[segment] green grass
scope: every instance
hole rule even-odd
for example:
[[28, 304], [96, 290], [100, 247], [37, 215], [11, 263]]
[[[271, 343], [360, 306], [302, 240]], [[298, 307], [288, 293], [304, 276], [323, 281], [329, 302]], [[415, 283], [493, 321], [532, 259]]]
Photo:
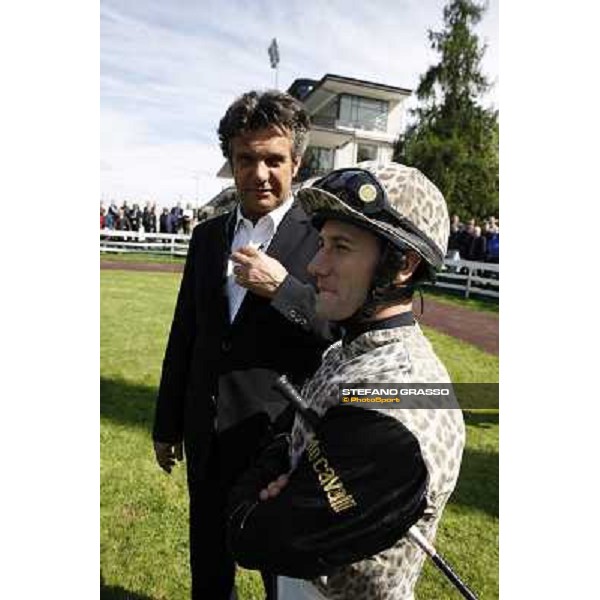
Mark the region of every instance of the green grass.
[[185, 256], [176, 256], [168, 254], [152, 253], [125, 252], [121, 253], [111, 252], [105, 252], [100, 254], [101, 261], [106, 262], [126, 262], [149, 263], [179, 264], [183, 265], [185, 261]]
[[426, 326], [420, 325], [423, 331], [431, 343], [434, 349], [445, 365], [454, 383], [499, 383], [499, 358], [482, 350], [475, 346], [457, 339]]
[[[154, 464], [150, 434], [155, 396], [163, 354], [180, 278], [180, 274], [103, 271], [101, 278], [101, 597], [107, 600], [182, 600], [189, 597], [187, 522], [187, 497], [184, 468], [179, 465], [169, 477]], [[437, 540], [438, 547], [482, 598], [498, 598], [498, 414], [494, 411], [466, 413], [468, 436], [459, 484], [444, 514]], [[452, 375], [464, 381], [497, 381], [498, 359], [429, 329], [424, 330]], [[449, 599], [459, 597], [431, 565], [427, 565], [417, 590], [420, 599]], [[262, 599], [262, 585], [257, 573], [239, 570], [237, 580], [240, 600]]]
[[[477, 297], [465, 298], [463, 294], [457, 291], [434, 287], [427, 286], [423, 288], [424, 298], [455, 306], [469, 308], [476, 310], [495, 313], [499, 313], [499, 304], [498, 299], [482, 297]], [[177, 263], [183, 264], [185, 261], [185, 257], [166, 254], [142, 252], [129, 252], [121, 253], [105, 252], [100, 255], [102, 261], [115, 262], [164, 263], [168, 264]]]
[[428, 286], [422, 289], [426, 303], [428, 298], [429, 299], [442, 303], [471, 309], [481, 311], [499, 314], [499, 304], [498, 299], [482, 297], [474, 297], [466, 298], [459, 292], [454, 292], [452, 290]]
[[[499, 313], [499, 304], [497, 299], [477, 297], [465, 298], [461, 293], [428, 286], [423, 289], [423, 294], [426, 301], [429, 298], [435, 301], [442, 303], [486, 312]], [[183, 265], [185, 261], [185, 257], [166, 254], [142, 252], [129, 252], [121, 253], [105, 252], [100, 255], [102, 261], [111, 262], [161, 263], [168, 264], [179, 264]]]
[[[445, 510], [436, 539], [436, 548], [455, 568], [457, 572], [481, 599], [499, 598], [499, 563], [498, 478], [499, 472], [498, 465], [499, 427], [497, 411], [481, 411], [464, 414], [467, 430], [467, 445], [464, 453], [458, 485]], [[459, 595], [428, 560], [416, 591], [418, 599], [459, 599]]]

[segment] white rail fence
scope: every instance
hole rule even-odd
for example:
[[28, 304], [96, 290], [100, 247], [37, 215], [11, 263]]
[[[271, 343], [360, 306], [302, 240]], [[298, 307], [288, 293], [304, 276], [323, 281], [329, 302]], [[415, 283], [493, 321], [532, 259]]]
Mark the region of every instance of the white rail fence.
[[465, 260], [445, 259], [444, 266], [438, 274], [435, 287], [456, 290], [462, 292], [466, 298], [474, 294], [495, 298], [499, 298], [499, 264], [478, 262]]
[[150, 233], [130, 231], [101, 230], [100, 235], [100, 253], [147, 253], [177, 256], [186, 256], [189, 242], [191, 235], [185, 234]]
[[[452, 259], [447, 258], [442, 269], [438, 274], [435, 287], [454, 290], [462, 292], [466, 298], [474, 294], [495, 298], [499, 298], [499, 264]], [[186, 256], [189, 242], [191, 236], [184, 234], [150, 233], [127, 231], [100, 230], [100, 253], [132, 253], [156, 254], [174, 256]]]

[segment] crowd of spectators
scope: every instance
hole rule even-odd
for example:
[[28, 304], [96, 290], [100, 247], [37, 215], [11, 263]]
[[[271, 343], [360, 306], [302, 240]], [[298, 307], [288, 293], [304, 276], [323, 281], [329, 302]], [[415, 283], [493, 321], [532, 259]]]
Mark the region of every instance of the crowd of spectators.
[[120, 206], [113, 200], [106, 209], [104, 202], [100, 202], [100, 230], [132, 231], [150, 233], [191, 234], [195, 225], [206, 217], [206, 213], [200, 209], [194, 209], [189, 202], [184, 210], [179, 202], [171, 208], [163, 207], [159, 215], [156, 203], [147, 202], [142, 210], [137, 202], [129, 206], [127, 200]]
[[[100, 203], [100, 230], [132, 231], [149, 233], [190, 234], [197, 223], [209, 216], [206, 210], [193, 208], [189, 202], [183, 209], [180, 202], [170, 208], [164, 206], [159, 214], [155, 203], [147, 202], [142, 211], [136, 202], [129, 206], [126, 200], [120, 207], [113, 200], [106, 209], [104, 202]], [[451, 220], [447, 258], [460, 259], [499, 264], [499, 226], [498, 219], [492, 215], [478, 224], [474, 218], [465, 223], [461, 222], [457, 214]]]
[[491, 216], [477, 224], [475, 219], [471, 219], [465, 224], [460, 222], [458, 215], [453, 215], [451, 223], [447, 257], [451, 258], [499, 264], [499, 227], [498, 218]]

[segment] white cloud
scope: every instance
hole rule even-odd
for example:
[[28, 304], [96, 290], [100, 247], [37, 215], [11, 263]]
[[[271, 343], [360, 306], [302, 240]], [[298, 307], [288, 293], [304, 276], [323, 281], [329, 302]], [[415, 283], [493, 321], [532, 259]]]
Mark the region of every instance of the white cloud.
[[202, 205], [222, 189], [224, 182], [213, 177], [223, 162], [218, 146], [191, 142], [149, 142], [143, 124], [138, 120], [126, 118], [116, 113], [103, 112], [101, 119], [101, 159], [102, 196], [105, 201], [113, 199], [145, 202], [150, 199], [162, 205], [171, 205], [177, 201], [196, 203], [196, 195]]

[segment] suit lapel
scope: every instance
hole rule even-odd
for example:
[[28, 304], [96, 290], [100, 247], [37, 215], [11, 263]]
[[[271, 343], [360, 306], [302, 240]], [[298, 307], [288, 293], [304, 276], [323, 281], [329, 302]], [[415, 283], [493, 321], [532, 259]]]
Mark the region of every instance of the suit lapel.
[[208, 280], [212, 282], [214, 289], [209, 291], [210, 295], [216, 300], [216, 313], [222, 330], [228, 329], [230, 325], [229, 318], [229, 309], [226, 284], [227, 278], [227, 267], [235, 223], [235, 209], [230, 212], [217, 229], [214, 242], [210, 247], [210, 253], [204, 259], [210, 262], [210, 276]]

